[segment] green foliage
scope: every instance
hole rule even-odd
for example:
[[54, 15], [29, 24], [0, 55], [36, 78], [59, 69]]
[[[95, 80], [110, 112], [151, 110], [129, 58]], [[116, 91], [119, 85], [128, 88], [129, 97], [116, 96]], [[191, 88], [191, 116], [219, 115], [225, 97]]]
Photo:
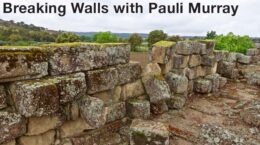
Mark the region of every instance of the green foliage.
[[131, 51], [136, 52], [148, 52], [149, 50], [148, 45], [144, 43], [142, 44], [141, 45], [136, 47], [133, 49], [131, 49]]
[[162, 41], [160, 40], [165, 40], [167, 38], [167, 34], [165, 33], [161, 30], [155, 30], [150, 32], [147, 40], [148, 42], [148, 46], [150, 47], [157, 42]]
[[170, 47], [176, 44], [174, 43], [176, 42], [166, 41], [160, 41], [156, 43], [155, 42], [154, 46], [161, 47]]
[[0, 19], [0, 41], [1, 41], [0, 45], [10, 45], [23, 44], [27, 44], [41, 42], [54, 42], [59, 33], [60, 32], [52, 31], [48, 30], [44, 28], [35, 26], [32, 24], [28, 25], [23, 22], [19, 22], [15, 23], [14, 21], [5, 21]]
[[110, 32], [98, 32], [100, 33], [96, 33], [93, 37], [93, 41], [99, 43], [109, 43], [118, 42], [119, 39], [118, 38], [115, 34], [113, 34]]
[[184, 39], [177, 35], [176, 36], [175, 35], [167, 37], [167, 39], [165, 40], [175, 42], [181, 41], [185, 40]]
[[69, 32], [65, 32], [61, 34], [57, 37], [56, 42], [59, 43], [72, 42], [76, 42], [80, 41], [80, 37], [74, 33]]
[[244, 36], [234, 35], [233, 33], [229, 33], [226, 35], [220, 35], [215, 38], [216, 44], [216, 45], [215, 49], [220, 50], [227, 50], [231, 52], [235, 52], [246, 53], [246, 50], [250, 48], [254, 47], [254, 43], [253, 42], [250, 38], [249, 36]]
[[216, 31], [209, 31], [208, 33], [207, 31], [206, 39], [215, 39], [217, 36]]
[[142, 37], [138, 34], [137, 33], [133, 33], [129, 38], [129, 40], [128, 41], [131, 46], [131, 50], [137, 49], [135, 48], [141, 45], [143, 41]]
[[82, 35], [81, 37], [80, 35], [80, 41], [83, 42], [92, 42], [92, 40], [93, 42], [92, 37], [86, 35]]

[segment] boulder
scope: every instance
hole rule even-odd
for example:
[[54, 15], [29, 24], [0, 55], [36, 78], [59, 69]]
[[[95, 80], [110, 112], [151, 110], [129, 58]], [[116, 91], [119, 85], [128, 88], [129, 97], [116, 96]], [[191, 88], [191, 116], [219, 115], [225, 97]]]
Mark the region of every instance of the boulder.
[[218, 63], [217, 69], [217, 73], [221, 74], [223, 76], [228, 78], [233, 79], [238, 77], [238, 69], [236, 69], [236, 64], [231, 62], [226, 61], [222, 61]]
[[32, 80], [34, 81], [29, 81], [17, 82], [13, 83], [10, 85], [10, 89], [14, 102], [15, 105], [20, 114], [25, 116], [26, 117], [38, 117], [46, 115], [50, 115], [58, 112], [59, 110], [59, 103], [60, 105], [58, 90], [54, 82], [49, 80]]
[[220, 85], [220, 78], [219, 74], [211, 74], [213, 75], [209, 75], [204, 78], [207, 79], [211, 81], [212, 87], [212, 92], [215, 93], [219, 91]]
[[131, 62], [128, 64], [120, 65], [117, 67], [118, 75], [118, 85], [120, 85], [128, 83], [135, 81], [136, 81], [136, 80], [141, 78], [142, 70], [141, 66], [139, 62]]
[[151, 144], [158, 145], [169, 145], [169, 132], [167, 128], [164, 124], [158, 122], [150, 121], [146, 121], [138, 119], [134, 120], [133, 120], [131, 125], [130, 128], [131, 133], [130, 134], [130, 144], [133, 145], [153, 145]]
[[247, 83], [251, 85], [255, 85], [260, 86], [260, 72], [249, 72], [251, 73], [247, 73], [245, 77], [246, 77], [247, 81]]
[[186, 102], [187, 96], [187, 94], [176, 94], [172, 96], [171, 99], [167, 100], [166, 102], [170, 110], [171, 109], [179, 109], [183, 108]]
[[196, 81], [195, 79], [194, 86], [194, 91], [198, 93], [204, 93], [202, 94], [206, 93], [210, 93], [212, 90], [212, 82], [210, 80], [202, 79], [197, 79]]

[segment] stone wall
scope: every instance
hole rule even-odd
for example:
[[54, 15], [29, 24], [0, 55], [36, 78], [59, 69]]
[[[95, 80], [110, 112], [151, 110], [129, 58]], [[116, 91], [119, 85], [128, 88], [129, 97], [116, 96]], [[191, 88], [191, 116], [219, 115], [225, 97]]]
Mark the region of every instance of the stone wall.
[[[248, 83], [259, 85], [259, 49], [249, 49], [246, 55], [221, 51], [214, 51], [215, 42], [211, 41], [186, 41], [175, 43], [166, 41], [162, 41], [153, 45], [150, 55], [150, 62], [143, 70], [138, 62], [130, 62], [130, 47], [126, 44], [92, 44], [82, 43], [60, 44], [51, 44], [38, 47], [0, 47], [0, 145], [102, 145], [107, 144], [116, 145], [123, 144], [127, 145], [131, 143], [133, 145], [141, 143], [150, 144], [156, 143], [169, 144], [169, 134], [166, 127], [161, 124], [142, 120], [148, 120], [154, 115], [159, 115], [171, 109], [182, 109], [192, 93], [215, 93], [226, 84], [227, 80], [247, 79]], [[130, 127], [130, 131], [124, 131], [124, 127], [130, 125], [132, 119], [135, 119]]]

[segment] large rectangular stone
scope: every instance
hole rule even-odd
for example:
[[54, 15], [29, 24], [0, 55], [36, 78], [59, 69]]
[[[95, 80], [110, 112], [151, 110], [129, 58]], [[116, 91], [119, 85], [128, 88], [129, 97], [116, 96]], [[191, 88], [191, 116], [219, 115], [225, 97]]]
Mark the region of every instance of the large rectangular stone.
[[17, 48], [13, 47], [1, 47], [0, 50], [0, 82], [7, 82], [21, 80], [37, 78], [40, 78], [44, 76], [48, 75], [48, 68], [47, 55], [39, 48], [33, 48], [21, 47]]
[[2, 111], [0, 111], [0, 144], [4, 142], [7, 142], [12, 140], [22, 135], [26, 132], [26, 124], [25, 120], [20, 114], [8, 112]]
[[57, 112], [59, 109], [59, 97], [58, 90], [54, 82], [45, 80], [36, 80], [32, 81], [28, 81], [18, 82], [13, 83], [10, 85], [10, 89], [14, 102], [15, 105], [20, 114], [21, 114], [27, 117], [38, 117], [46, 115], [50, 115]]
[[184, 68], [188, 66], [189, 58], [189, 56], [178, 55], [174, 55], [173, 58], [173, 68], [176, 69]]
[[120, 98], [121, 98], [122, 88], [121, 86], [117, 86], [113, 89], [109, 90], [93, 94], [92, 96], [98, 98], [102, 100], [106, 105], [116, 103], [114, 102], [119, 102]]
[[86, 94], [87, 89], [86, 85], [85, 74], [83, 73], [75, 73], [77, 74], [73, 74], [67, 75], [54, 77], [50, 78], [49, 81], [53, 81], [56, 85], [57, 86], [60, 98], [60, 102], [63, 103], [67, 103], [78, 99], [82, 96]]
[[52, 75], [63, 74], [82, 71], [88, 71], [88, 70], [100, 68], [108, 66], [120, 64], [124, 64], [129, 62], [130, 54], [130, 46], [126, 44], [94, 44], [78, 43], [72, 44], [66, 46], [62, 46], [62, 44], [59, 46], [51, 46], [53, 45], [48, 46], [52, 49], [52, 54], [50, 57], [50, 71]]
[[105, 107], [106, 121], [106, 123], [108, 123], [124, 118], [126, 115], [126, 107], [125, 102], [118, 102], [120, 103], [115, 103], [111, 105]]
[[56, 134], [54, 130], [50, 130], [52, 131], [49, 131], [41, 135], [31, 136], [24, 136], [19, 138], [18, 141], [19, 145], [53, 145], [55, 140], [55, 136]]
[[200, 65], [201, 63], [201, 56], [199, 55], [191, 55], [189, 61], [189, 67], [195, 67]]
[[87, 86], [88, 90], [88, 94], [93, 94], [98, 92], [105, 91], [111, 89], [113, 89], [118, 83], [118, 73], [117, 69], [113, 68], [107, 68], [109, 69], [105, 69], [90, 71], [88, 71], [86, 75]]
[[204, 52], [203, 53], [203, 48], [201, 52], [201, 53], [205, 55], [213, 55], [213, 53], [215, 46], [215, 42], [210, 40], [203, 40], [199, 41], [199, 42], [206, 45], [206, 48]]
[[124, 101], [125, 101], [131, 98], [140, 96], [144, 94], [145, 92], [144, 87], [141, 80], [138, 80], [132, 83], [127, 84], [122, 86], [121, 100]]
[[217, 72], [223, 76], [229, 78], [233, 78], [231, 79], [236, 78], [237, 78], [239, 74], [238, 68], [237, 70], [236, 68], [236, 63], [229, 62], [225, 61], [221, 61], [220, 63], [219, 61], [217, 68]]
[[166, 82], [167, 82], [169, 86], [171, 91], [174, 93], [187, 93], [188, 91], [188, 80], [185, 76], [177, 75], [173, 73], [169, 73], [165, 76]]
[[173, 42], [165, 41], [161, 41], [153, 45], [151, 53], [151, 60], [153, 63], [157, 63], [164, 64], [168, 62], [171, 58], [173, 52], [173, 48], [175, 45], [175, 43]]
[[140, 63], [138, 62], [131, 62], [128, 64], [120, 65], [117, 67], [118, 73], [118, 84], [120, 85], [132, 82], [136, 80], [141, 78], [142, 73], [142, 69]]
[[4, 86], [1, 86], [0, 84], [0, 109], [2, 109], [6, 107], [7, 106], [6, 101], [6, 99], [7, 101], [6, 96], [7, 98]]
[[192, 42], [188, 42], [187, 40], [187, 42], [183, 41], [179, 42], [176, 44], [176, 53], [182, 55], [189, 55], [193, 53], [193, 46]]

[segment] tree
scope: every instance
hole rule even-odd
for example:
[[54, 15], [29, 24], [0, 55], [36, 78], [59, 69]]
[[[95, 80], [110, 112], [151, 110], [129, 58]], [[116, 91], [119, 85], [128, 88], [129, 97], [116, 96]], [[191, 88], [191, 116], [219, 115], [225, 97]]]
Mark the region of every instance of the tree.
[[57, 43], [72, 42], [76, 42], [80, 41], [80, 37], [74, 33], [69, 32], [65, 32], [61, 34], [57, 37], [56, 41]]
[[150, 48], [153, 44], [162, 40], [165, 40], [167, 38], [167, 34], [165, 33], [161, 30], [153, 30], [155, 31], [151, 31], [149, 34], [148, 39], [148, 45]]
[[208, 31], [206, 37], [206, 39], [215, 39], [217, 36], [216, 31]]
[[91, 37], [86, 35], [82, 35], [81, 37], [80, 35], [80, 41], [85, 42], [91, 42], [92, 40], [92, 38]]
[[131, 48], [133, 51], [136, 47], [141, 45], [143, 40], [141, 36], [139, 34], [135, 33], [133, 34], [129, 37], [128, 43], [129, 42], [131, 46]]
[[178, 42], [179, 41], [183, 41], [183, 38], [179, 37], [181, 36], [175, 35], [177, 36], [174, 35], [172, 36], [170, 36], [165, 40], [169, 41]]
[[98, 32], [100, 33], [96, 33], [93, 37], [93, 41], [99, 43], [107, 43], [116, 42], [118, 41], [118, 37], [114, 34], [113, 34], [110, 32]]

